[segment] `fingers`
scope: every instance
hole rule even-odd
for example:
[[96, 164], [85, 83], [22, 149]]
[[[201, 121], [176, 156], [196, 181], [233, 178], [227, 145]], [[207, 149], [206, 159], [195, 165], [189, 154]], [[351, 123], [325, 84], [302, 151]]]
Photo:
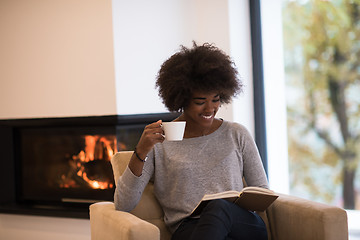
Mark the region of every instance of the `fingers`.
[[162, 124], [162, 120], [158, 120], [157, 122], [150, 124], [145, 127], [144, 132], [146, 132], [150, 134], [163, 134]]
[[164, 140], [164, 133], [162, 127], [162, 121], [160, 120], [158, 121], [150, 124], [146, 126], [140, 139], [137, 146], [138, 151], [140, 151], [149, 152], [153, 147], [156, 143], [163, 142]]
[[159, 121], [150, 124], [145, 127], [145, 129], [152, 129], [161, 128], [162, 124], [162, 120], [157, 120]]

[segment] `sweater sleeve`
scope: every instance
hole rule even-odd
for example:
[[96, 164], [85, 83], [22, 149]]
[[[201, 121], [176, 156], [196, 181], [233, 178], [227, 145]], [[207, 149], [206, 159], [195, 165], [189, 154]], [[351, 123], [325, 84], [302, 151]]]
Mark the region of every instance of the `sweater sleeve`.
[[117, 182], [115, 191], [114, 196], [114, 202], [116, 210], [126, 211], [130, 211], [135, 208], [139, 201], [145, 188], [149, 181], [153, 173], [153, 157], [149, 155], [147, 162], [145, 163], [142, 175], [139, 177], [133, 174], [129, 167], [127, 166], [123, 174], [119, 178]]
[[256, 144], [254, 140], [246, 128], [243, 127], [242, 135], [240, 138], [242, 148], [243, 160], [243, 172], [245, 180], [248, 186], [256, 186], [265, 188], [269, 188], [267, 179], [265, 171]]

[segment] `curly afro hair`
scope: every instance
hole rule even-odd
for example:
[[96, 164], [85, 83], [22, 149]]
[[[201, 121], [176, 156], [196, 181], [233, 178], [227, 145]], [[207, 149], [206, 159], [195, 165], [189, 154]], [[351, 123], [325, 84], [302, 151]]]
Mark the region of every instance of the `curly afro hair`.
[[173, 55], [163, 63], [159, 71], [156, 82], [156, 87], [159, 91], [159, 95], [169, 111], [178, 112], [187, 107], [192, 97], [192, 92], [197, 91], [208, 93], [219, 93], [220, 97], [220, 102], [226, 104], [231, 102], [232, 97], [240, 93], [243, 87], [242, 83], [238, 77], [238, 73], [235, 65], [228, 55], [216, 47], [208, 43], [199, 46], [193, 41], [193, 48], [188, 48], [181, 46], [181, 50]]

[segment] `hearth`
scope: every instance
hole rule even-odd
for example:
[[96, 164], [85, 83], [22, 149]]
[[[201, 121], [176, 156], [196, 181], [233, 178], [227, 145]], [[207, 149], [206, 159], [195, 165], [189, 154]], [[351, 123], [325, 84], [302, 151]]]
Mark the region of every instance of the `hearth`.
[[99, 201], [112, 201], [115, 185], [110, 160], [116, 151], [133, 150], [145, 126], [150, 123], [159, 120], [170, 121], [180, 115], [176, 113], [161, 113], [157, 114], [122, 115], [110, 116], [29, 119], [20, 119], [0, 120], [0, 146], [1, 168], [0, 180], [2, 185], [1, 189], [0, 212], [71, 217], [88, 217], [88, 206], [92, 203]]

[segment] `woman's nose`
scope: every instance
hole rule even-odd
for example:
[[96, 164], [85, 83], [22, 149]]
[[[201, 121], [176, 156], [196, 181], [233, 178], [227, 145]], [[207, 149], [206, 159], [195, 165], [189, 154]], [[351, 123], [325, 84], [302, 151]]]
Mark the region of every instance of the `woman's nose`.
[[207, 102], [205, 105], [205, 111], [213, 111], [215, 108], [215, 104], [212, 102]]

